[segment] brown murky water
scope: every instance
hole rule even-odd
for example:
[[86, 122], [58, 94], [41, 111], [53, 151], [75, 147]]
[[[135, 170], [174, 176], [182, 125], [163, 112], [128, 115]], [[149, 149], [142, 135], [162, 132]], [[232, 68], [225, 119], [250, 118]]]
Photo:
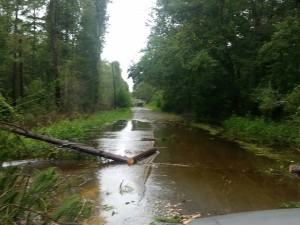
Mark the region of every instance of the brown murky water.
[[64, 174], [80, 175], [83, 185], [73, 191], [79, 193], [86, 198], [95, 201], [95, 214], [85, 223], [89, 225], [108, 224], [114, 225], [123, 224], [133, 225], [142, 224], [149, 224], [154, 221], [154, 217], [160, 215], [172, 215], [172, 213], [191, 214], [199, 213], [203, 216], [255, 210], [278, 208], [282, 202], [300, 201], [300, 193], [299, 180], [286, 176], [277, 175], [273, 173], [263, 173], [273, 167], [277, 163], [262, 157], [255, 156], [243, 150], [236, 144], [211, 136], [203, 131], [193, 131], [179, 124], [166, 123], [167, 115], [141, 108], [134, 108], [134, 115], [132, 121], [120, 121], [113, 125], [96, 140], [100, 149], [129, 156], [150, 148], [156, 146], [160, 152], [152, 165], [142, 164], [131, 166], [116, 164], [109, 164], [102, 165], [86, 162], [78, 162], [58, 163], [54, 166], [59, 167]]

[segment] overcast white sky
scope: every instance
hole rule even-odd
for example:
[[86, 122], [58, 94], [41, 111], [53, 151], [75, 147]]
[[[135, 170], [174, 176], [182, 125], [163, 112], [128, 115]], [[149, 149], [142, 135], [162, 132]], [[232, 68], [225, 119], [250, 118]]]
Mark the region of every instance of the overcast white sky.
[[119, 61], [121, 65], [123, 71], [122, 75], [129, 85], [131, 91], [133, 85], [131, 80], [127, 80], [127, 70], [133, 61], [137, 62], [141, 55], [139, 53], [142, 48], [146, 46], [147, 38], [151, 29], [145, 25], [150, 16], [151, 8], [155, 4], [155, 0], [113, 0], [108, 6], [109, 22], [108, 31], [105, 38], [106, 42], [102, 55], [102, 59], [110, 61]]

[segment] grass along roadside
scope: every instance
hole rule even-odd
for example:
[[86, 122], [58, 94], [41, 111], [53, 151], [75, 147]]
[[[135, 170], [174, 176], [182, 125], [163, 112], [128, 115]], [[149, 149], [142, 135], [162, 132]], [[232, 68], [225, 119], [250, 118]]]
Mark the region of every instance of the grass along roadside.
[[[211, 135], [218, 136], [236, 142], [244, 149], [256, 155], [270, 158], [284, 164], [295, 163], [293, 162], [300, 163], [300, 159], [298, 160], [297, 154], [300, 155], [300, 124], [296, 122], [287, 122], [283, 123], [269, 122], [262, 118], [256, 118], [232, 116], [232, 117], [222, 123], [224, 124], [219, 126], [206, 123], [199, 123], [191, 122], [192, 119], [188, 119], [187, 124], [193, 129], [200, 129], [208, 131]], [[182, 115], [181, 118], [176, 121], [186, 121]], [[147, 108], [152, 108], [147, 105]]]
[[[39, 128], [34, 132], [41, 134], [64, 140], [77, 141], [78, 139], [82, 140], [82, 139], [90, 137], [93, 133], [93, 132], [102, 130], [104, 127], [118, 120], [124, 120], [129, 119], [133, 116], [130, 109], [119, 109], [117, 110], [109, 111], [105, 111], [86, 116], [82, 116], [75, 119], [69, 120], [69, 119], [57, 122], [48, 126]], [[32, 156], [36, 158], [42, 157], [43, 158], [55, 158], [59, 157], [62, 151], [58, 151], [57, 147], [50, 144], [35, 140], [26, 138], [22, 138], [24, 145], [25, 143], [26, 148], [32, 151]]]
[[132, 114], [130, 109], [119, 109], [112, 111], [105, 111], [86, 116], [80, 117], [76, 119], [70, 120], [64, 120], [53, 124], [49, 126], [38, 129], [37, 132], [43, 133], [60, 139], [70, 139], [78, 137], [83, 137], [88, 135], [89, 131], [97, 129], [98, 130], [102, 128], [106, 125], [121, 119], [127, 119], [131, 118]]
[[275, 144], [289, 145], [291, 146], [300, 147], [300, 129], [299, 125], [296, 121], [290, 122], [285, 122], [279, 123], [277, 122], [267, 121], [263, 118], [252, 118], [234, 116], [224, 122], [224, 126], [227, 133], [230, 136], [245, 140], [253, 141], [258, 143], [270, 145]]
[[191, 123], [192, 128], [207, 130], [212, 135], [217, 135], [236, 142], [244, 149], [256, 155], [266, 157], [287, 165], [291, 163], [297, 162], [300, 144], [299, 127], [297, 124], [289, 123], [281, 123], [269, 122], [261, 118], [251, 118], [234, 116], [224, 122], [222, 126], [213, 126], [208, 124], [198, 123]]

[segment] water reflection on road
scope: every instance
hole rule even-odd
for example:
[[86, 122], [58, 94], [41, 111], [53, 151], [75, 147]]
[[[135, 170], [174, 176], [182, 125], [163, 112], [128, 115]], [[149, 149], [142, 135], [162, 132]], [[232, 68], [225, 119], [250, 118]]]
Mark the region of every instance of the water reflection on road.
[[[146, 192], [146, 182], [149, 175], [151, 167], [148, 165], [143, 164], [141, 165], [130, 166], [124, 165], [108, 165], [99, 170], [97, 174], [101, 188], [102, 214], [108, 224], [135, 224], [136, 221], [143, 222], [149, 222], [150, 219], [149, 214], [146, 207], [147, 201], [144, 197]], [[112, 152], [116, 154], [130, 156], [136, 155], [138, 153], [153, 147], [154, 143], [153, 128], [151, 123], [140, 121], [134, 119], [130, 121], [120, 121], [112, 126], [110, 131], [106, 132], [102, 137], [97, 140], [99, 144], [99, 148], [103, 150]]]
[[204, 132], [191, 130], [179, 124], [166, 123], [163, 114], [144, 109], [135, 108], [133, 121], [120, 121], [112, 126], [98, 141], [100, 149], [128, 156], [134, 155], [153, 146], [159, 147], [160, 153], [152, 166], [142, 164], [133, 166], [121, 165], [106, 165], [96, 172], [101, 191], [99, 196], [102, 207], [101, 216], [105, 218], [107, 224], [148, 224], [153, 221], [153, 216], [168, 214], [172, 212], [179, 212], [183, 214], [193, 214], [199, 212], [204, 216], [218, 214], [265, 209], [278, 208], [280, 203], [300, 200], [300, 192], [298, 186], [298, 181], [291, 179], [259, 172], [272, 168], [274, 162], [265, 158], [255, 156], [242, 150], [238, 145], [221, 139], [215, 138]]
[[134, 115], [131, 121], [119, 121], [111, 126], [96, 140], [99, 149], [122, 155], [131, 156], [154, 146], [158, 148], [160, 153], [152, 165], [146, 164], [140, 164], [132, 166], [111, 163], [101, 164], [86, 162], [57, 163], [53, 166], [59, 167], [64, 174], [75, 175], [81, 179], [76, 183], [81, 184], [78, 189], [73, 189], [72, 194], [76, 192], [88, 199], [93, 200], [96, 206], [94, 215], [84, 224], [91, 225], [107, 224], [112, 225], [124, 224], [128, 225], [149, 224], [154, 221], [154, 216], [161, 215], [169, 215], [173, 213], [190, 214], [201, 213], [203, 216], [255, 210], [278, 208], [281, 202], [300, 201], [300, 194], [299, 181], [286, 176], [278, 176], [272, 173], [268, 174], [260, 172], [274, 167], [275, 162], [262, 157], [255, 156], [241, 149], [237, 144], [213, 137], [203, 131], [197, 131], [191, 130], [180, 123], [176, 124], [166, 122], [169, 117], [164, 114], [141, 108], [133, 108]]

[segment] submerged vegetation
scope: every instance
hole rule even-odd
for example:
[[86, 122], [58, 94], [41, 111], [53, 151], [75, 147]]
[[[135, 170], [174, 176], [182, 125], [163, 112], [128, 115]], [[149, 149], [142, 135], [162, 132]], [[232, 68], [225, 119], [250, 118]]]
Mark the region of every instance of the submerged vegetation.
[[181, 220], [181, 216], [178, 215], [171, 217], [157, 216], [154, 218], [156, 222], [171, 223], [179, 223]]

